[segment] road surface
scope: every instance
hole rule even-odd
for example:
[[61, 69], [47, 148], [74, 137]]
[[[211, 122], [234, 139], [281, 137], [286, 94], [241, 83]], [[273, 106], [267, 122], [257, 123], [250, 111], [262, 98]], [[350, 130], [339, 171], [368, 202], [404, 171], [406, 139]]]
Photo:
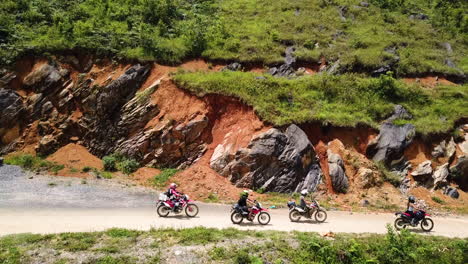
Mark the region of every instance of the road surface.
[[[17, 233], [44, 233], [101, 231], [109, 228], [116, 227], [143, 230], [148, 230], [152, 228], [183, 228], [201, 226], [219, 228], [235, 227], [241, 229], [292, 231], [330, 232], [367, 233], [386, 233], [386, 224], [391, 224], [395, 218], [393, 214], [376, 214], [354, 213], [338, 211], [330, 211], [326, 222], [321, 224], [310, 221], [295, 223], [289, 221], [287, 209], [270, 209], [271, 217], [270, 225], [262, 226], [256, 222], [239, 225], [233, 225], [230, 220], [230, 206], [213, 204], [197, 203], [200, 208], [200, 214], [195, 218], [189, 218], [182, 216], [171, 216], [167, 218], [159, 218], [154, 207], [155, 192], [141, 187], [128, 186], [106, 180], [89, 180], [85, 183], [80, 179], [43, 176], [34, 176], [30, 180], [31, 174], [25, 173], [13, 166], [2, 166], [0, 170], [0, 236]], [[454, 217], [433, 217], [435, 224], [434, 230], [428, 234], [452, 237], [468, 237], [468, 217]], [[413, 229], [420, 233], [420, 229]]]

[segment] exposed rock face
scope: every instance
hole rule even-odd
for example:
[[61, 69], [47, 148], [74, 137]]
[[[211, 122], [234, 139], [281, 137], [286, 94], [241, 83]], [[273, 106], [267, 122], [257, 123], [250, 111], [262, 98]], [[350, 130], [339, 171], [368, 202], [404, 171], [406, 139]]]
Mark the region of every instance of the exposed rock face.
[[414, 118], [412, 116], [403, 106], [399, 105], [395, 105], [393, 114], [387, 119], [387, 122], [390, 122], [399, 119], [406, 119], [406, 120]]
[[447, 184], [447, 178], [449, 174], [448, 165], [448, 163], [446, 163], [442, 165], [438, 167], [437, 167], [433, 175], [434, 183], [434, 188], [438, 188], [443, 186]]
[[294, 54], [295, 48], [292, 46], [290, 46], [286, 48], [285, 55], [285, 59], [284, 64], [283, 64], [278, 67], [273, 67], [269, 69], [269, 73], [274, 76], [283, 77], [295, 76], [295, 69], [296, 57], [295, 59]]
[[231, 63], [224, 67], [223, 70], [236, 71], [241, 71], [243, 68], [241, 64], [237, 62], [232, 62], [234, 63]]
[[221, 174], [228, 177], [234, 183], [239, 187], [245, 187], [257, 189], [262, 187], [265, 191], [282, 192], [298, 191], [302, 189], [307, 189], [310, 191], [314, 191], [318, 183], [321, 182], [322, 176], [314, 148], [303, 131], [295, 125], [291, 125], [284, 131], [273, 128], [251, 140], [247, 148], [239, 149], [233, 156], [220, 154], [223, 150], [219, 146], [211, 159], [211, 167]]
[[414, 177], [416, 177], [423, 176], [432, 175], [432, 169], [431, 164], [432, 164], [430, 160], [426, 160], [418, 165], [418, 167], [410, 174]]
[[445, 157], [452, 158], [455, 153], [456, 149], [456, 145], [454, 141], [453, 137], [448, 141], [444, 140], [437, 145], [431, 153], [431, 155], [435, 158]]
[[459, 186], [464, 192], [468, 191], [468, 156], [466, 155], [464, 156], [460, 156], [454, 166], [450, 167], [450, 176]]
[[349, 187], [348, 179], [346, 174], [345, 171], [344, 164], [342, 159], [339, 155], [334, 153], [329, 149], [327, 151], [329, 171], [329, 174], [331, 178], [332, 182], [333, 189], [337, 192], [346, 193]]
[[389, 168], [393, 164], [399, 163], [403, 158], [403, 153], [407, 146], [411, 143], [413, 139], [415, 134], [415, 130], [414, 126], [410, 124], [406, 124], [402, 126], [398, 126], [387, 122], [381, 125], [381, 126], [379, 135], [373, 140], [369, 144], [367, 148], [367, 156], [377, 162], [384, 162]]
[[357, 173], [359, 179], [359, 183], [358, 187], [364, 189], [373, 187], [378, 185], [381, 183], [378, 175], [372, 170], [368, 168], [362, 167], [360, 167]]
[[11, 90], [4, 89], [0, 89], [0, 128], [7, 128], [11, 127], [17, 123], [19, 117], [24, 110], [23, 102], [20, 96], [15, 92]]

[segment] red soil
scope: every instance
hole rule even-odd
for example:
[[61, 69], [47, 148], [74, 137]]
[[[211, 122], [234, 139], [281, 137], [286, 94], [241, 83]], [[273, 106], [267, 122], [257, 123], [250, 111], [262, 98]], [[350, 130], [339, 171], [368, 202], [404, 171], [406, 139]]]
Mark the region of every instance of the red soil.
[[324, 142], [320, 141], [319, 141], [317, 145], [315, 146], [315, 150], [319, 159], [320, 166], [322, 170], [326, 187], [326, 190], [330, 193], [334, 194], [334, 191], [332, 187], [332, 182], [330, 177], [329, 174], [328, 160], [327, 151], [328, 147], [327, 146]]
[[[58, 150], [53, 154], [47, 158], [48, 161], [55, 162], [66, 167], [58, 173], [61, 176], [86, 177], [89, 174], [80, 172], [86, 166], [92, 167], [101, 170], [103, 169], [102, 161], [100, 159], [93, 155], [83, 146], [71, 143], [63, 147]], [[70, 171], [74, 169], [78, 171], [76, 172]]]
[[131, 175], [131, 178], [139, 183], [139, 184], [144, 185], [148, 185], [149, 180], [153, 178], [157, 175], [161, 173], [161, 171], [157, 169], [153, 168], [143, 167], [139, 169], [136, 172]]
[[458, 85], [448, 80], [443, 77], [431, 76], [424, 76], [426, 77], [412, 78], [404, 78], [403, 80], [407, 83], [418, 83], [425, 87], [432, 88], [436, 87], [438, 85]]
[[103, 86], [116, 79], [122, 75], [132, 64], [114, 64], [110, 61], [107, 60], [99, 64], [94, 64], [91, 69], [87, 74], [87, 78], [91, 78], [95, 81], [90, 85], [96, 85]]

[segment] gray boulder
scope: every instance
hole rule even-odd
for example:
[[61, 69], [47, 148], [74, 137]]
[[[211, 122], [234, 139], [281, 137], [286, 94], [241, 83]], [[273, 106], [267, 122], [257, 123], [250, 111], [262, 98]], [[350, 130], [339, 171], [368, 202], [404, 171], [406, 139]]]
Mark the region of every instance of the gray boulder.
[[459, 186], [463, 191], [467, 192], [468, 190], [468, 156], [464, 155], [459, 157], [458, 158], [455, 165], [451, 167], [450, 168], [450, 178], [454, 180]]
[[456, 150], [456, 145], [454, 141], [453, 136], [451, 139], [447, 141], [447, 140], [442, 141], [435, 147], [431, 153], [431, 155], [435, 158], [446, 157], [450, 158], [455, 154]]
[[391, 123], [385, 122], [381, 126], [379, 135], [373, 140], [369, 144], [367, 148], [366, 153], [368, 157], [377, 162], [383, 162], [387, 167], [391, 167], [391, 165], [401, 162], [403, 158], [403, 153], [406, 148], [412, 141], [414, 137], [415, 133], [415, 127], [410, 124], [406, 124], [402, 126], [395, 125]]
[[399, 105], [395, 105], [394, 107], [394, 111], [393, 114], [385, 121], [390, 122], [399, 119], [404, 119], [408, 120], [413, 118], [412, 116], [403, 106]]
[[431, 164], [432, 164], [430, 160], [426, 160], [418, 165], [418, 167], [410, 174], [414, 177], [422, 176], [427, 175], [431, 175], [432, 173], [432, 169]]
[[26, 87], [29, 88], [38, 93], [45, 93], [43, 92], [51, 93], [57, 88], [59, 87], [63, 76], [67, 72], [62, 72], [54, 66], [48, 64], [44, 64], [36, 70], [32, 72], [25, 77], [23, 82]]
[[459, 193], [457, 189], [453, 187], [449, 186], [447, 186], [444, 190], [444, 194], [451, 197], [451, 198], [458, 199], [459, 197]]
[[225, 70], [234, 71], [242, 71], [243, 67], [240, 63], [236, 62], [232, 62], [234, 63], [231, 63], [224, 67], [223, 68], [222, 70], [225, 71]]
[[20, 116], [25, 109], [23, 103], [21, 96], [12, 90], [6, 89], [0, 89], [0, 128], [8, 128], [12, 126], [18, 122]]
[[438, 167], [437, 167], [433, 175], [434, 183], [434, 189], [439, 188], [447, 184], [447, 178], [449, 175], [449, 171], [448, 167], [449, 165], [450, 164], [446, 163], [442, 165]]
[[[322, 176], [321, 170], [319, 166], [315, 151], [306, 134], [300, 128], [295, 125], [291, 125], [283, 131], [279, 129], [273, 128], [251, 140], [247, 148], [240, 149], [233, 155], [227, 155], [216, 153], [216, 157], [212, 157], [211, 167], [221, 174], [227, 177], [239, 187], [252, 188], [257, 189], [262, 187], [265, 191], [282, 192], [287, 192], [298, 191], [302, 189], [315, 190], [317, 185], [321, 182]], [[219, 159], [222, 162], [214, 162]]]
[[338, 154], [332, 153], [330, 149], [328, 149], [327, 152], [328, 159], [329, 173], [332, 183], [333, 188], [336, 192], [345, 193], [346, 193], [349, 187], [348, 179], [346, 174], [345, 171], [344, 163], [342, 159]]
[[296, 75], [295, 65], [296, 61], [296, 59], [294, 55], [295, 48], [292, 46], [288, 46], [285, 51], [285, 55], [284, 64], [283, 64], [278, 67], [273, 67], [269, 69], [269, 73], [274, 76], [281, 77], [291, 77]]

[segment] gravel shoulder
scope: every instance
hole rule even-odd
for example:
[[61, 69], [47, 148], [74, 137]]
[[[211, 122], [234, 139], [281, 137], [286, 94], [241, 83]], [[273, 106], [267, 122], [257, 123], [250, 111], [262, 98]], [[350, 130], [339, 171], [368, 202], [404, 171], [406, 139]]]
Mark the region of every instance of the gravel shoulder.
[[[393, 214], [376, 214], [354, 213], [339, 211], [328, 211], [328, 220], [321, 224], [310, 222], [290, 223], [287, 209], [276, 209], [270, 211], [272, 220], [268, 226], [262, 226], [257, 223], [246, 223], [236, 226], [231, 223], [229, 214], [230, 206], [213, 204], [197, 203], [200, 208], [200, 214], [194, 218], [187, 218], [183, 216], [173, 216], [166, 218], [161, 218], [157, 216], [154, 205], [157, 192], [142, 187], [128, 186], [111, 181], [101, 180], [87, 180], [86, 184], [82, 184], [82, 179], [39, 176], [23, 172], [20, 168], [13, 166], [2, 166], [0, 170], [0, 235], [19, 233], [49, 233], [99, 231], [114, 227], [142, 230], [148, 230], [152, 228], [183, 228], [201, 226], [219, 228], [235, 227], [244, 230], [312, 231], [313, 232], [386, 233], [386, 224], [392, 224], [395, 218]], [[453, 217], [434, 217], [435, 229], [429, 234], [451, 237], [468, 237], [468, 218], [465, 216]], [[419, 233], [420, 228], [414, 231]]]

